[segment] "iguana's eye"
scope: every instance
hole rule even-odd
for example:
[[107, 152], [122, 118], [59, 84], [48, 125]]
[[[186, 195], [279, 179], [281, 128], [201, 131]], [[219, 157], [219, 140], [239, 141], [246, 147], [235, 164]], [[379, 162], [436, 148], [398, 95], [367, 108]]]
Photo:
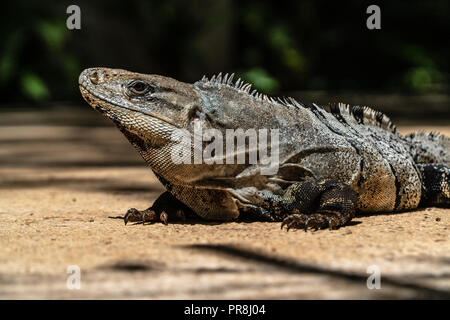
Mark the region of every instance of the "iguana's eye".
[[128, 85], [128, 89], [134, 94], [139, 95], [143, 95], [147, 93], [153, 89], [154, 88], [147, 83], [143, 81], [139, 80], [135, 80]]

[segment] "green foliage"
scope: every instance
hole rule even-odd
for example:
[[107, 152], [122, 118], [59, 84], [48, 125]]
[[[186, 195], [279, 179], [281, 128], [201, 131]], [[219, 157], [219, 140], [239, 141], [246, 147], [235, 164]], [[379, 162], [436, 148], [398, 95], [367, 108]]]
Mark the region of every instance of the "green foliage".
[[269, 75], [264, 69], [260, 68], [253, 68], [242, 74], [242, 78], [246, 81], [252, 83], [253, 87], [259, 91], [264, 93], [271, 94], [277, 91], [279, 85], [277, 80]]
[[[65, 7], [56, 7], [49, 0], [38, 3], [19, 1], [5, 3], [4, 12], [11, 14], [10, 19], [0, 21], [0, 27], [4, 30], [6, 35], [0, 53], [0, 95], [4, 98], [9, 99], [28, 100], [38, 102], [44, 102], [53, 97], [64, 99], [76, 93], [71, 90], [80, 71], [78, 55], [68, 51], [68, 41], [71, 35], [65, 24]], [[52, 8], [63, 10], [50, 10]]]
[[50, 94], [48, 89], [46, 85], [43, 80], [36, 75], [32, 73], [24, 73], [21, 77], [21, 83], [24, 94], [29, 98], [35, 101], [40, 101], [44, 100], [48, 98]]
[[444, 76], [437, 68], [435, 63], [426, 50], [419, 46], [415, 45], [405, 44], [403, 48], [403, 56], [405, 60], [409, 62], [412, 66], [404, 75], [404, 81], [407, 87], [413, 91], [420, 92], [435, 91], [441, 89]]
[[4, 83], [12, 74], [14, 67], [14, 57], [11, 55], [6, 54], [0, 61], [0, 83]]
[[442, 75], [438, 71], [433, 68], [419, 67], [415, 67], [408, 71], [405, 75], [405, 82], [409, 88], [410, 88], [414, 91], [421, 92], [433, 91], [441, 89]]
[[263, 10], [258, 4], [256, 4], [250, 8], [247, 7], [244, 11], [244, 19], [243, 19], [247, 27], [251, 30], [256, 31], [261, 29], [264, 27], [264, 23]]
[[16, 57], [21, 43], [21, 37], [23, 36], [22, 32], [18, 31], [14, 31], [7, 36], [5, 40], [6, 44], [3, 51], [0, 56], [0, 85], [5, 84], [13, 75], [17, 66], [17, 61]]
[[37, 29], [40, 35], [45, 42], [48, 48], [52, 51], [57, 51], [62, 49], [65, 40], [68, 34], [66, 26], [63, 21], [40, 21], [37, 25]]
[[287, 2], [274, 2], [254, 0], [244, 1], [229, 0], [206, 2], [201, 1], [183, 2], [174, 0], [160, 1], [143, 1], [137, 0], [98, 2], [83, 0], [77, 2], [81, 9], [81, 30], [68, 30], [65, 24], [67, 3], [48, 0], [33, 2], [18, 0], [2, 2], [0, 11], [8, 15], [7, 19], [0, 19], [2, 42], [0, 49], [0, 95], [4, 101], [36, 101], [45, 103], [49, 99], [79, 101], [77, 79], [82, 68], [97, 66], [117, 67], [147, 73], [159, 73], [185, 81], [194, 81], [204, 74], [215, 74], [221, 71], [242, 71], [242, 77], [260, 91], [269, 94], [278, 94], [282, 91], [309, 90], [382, 91], [401, 91], [422, 93], [449, 92], [449, 48], [446, 42], [448, 25], [449, 0], [424, 1], [414, 0], [407, 6], [393, 1], [382, 5], [382, 29], [377, 31], [367, 30], [365, 23], [367, 5], [357, 0], [349, 0], [345, 3], [320, 0], [307, 0]]
[[306, 64], [306, 60], [301, 54], [294, 46], [294, 42], [283, 27], [279, 26], [275, 26], [270, 30], [269, 35], [269, 39], [272, 47], [278, 51], [281, 57], [281, 61], [285, 64], [286, 67], [291, 69], [294, 72], [300, 72], [304, 71]]

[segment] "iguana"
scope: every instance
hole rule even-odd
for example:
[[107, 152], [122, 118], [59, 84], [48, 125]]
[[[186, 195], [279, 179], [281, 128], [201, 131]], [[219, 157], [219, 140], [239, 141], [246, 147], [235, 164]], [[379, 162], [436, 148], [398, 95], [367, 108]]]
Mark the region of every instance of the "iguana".
[[[291, 98], [273, 98], [259, 93], [241, 80], [233, 81], [233, 75], [218, 75], [189, 84], [165, 76], [141, 74], [118, 69], [92, 68], [83, 71], [79, 78], [79, 86], [83, 97], [92, 107], [114, 122], [120, 130], [138, 151], [167, 190], [146, 210], [129, 209], [124, 217], [124, 221], [163, 221], [181, 219], [190, 212], [209, 220], [232, 220], [244, 216], [282, 222], [281, 227], [306, 229], [337, 228], [348, 223], [356, 213], [373, 212], [397, 212], [424, 206], [450, 206], [450, 138], [434, 133], [418, 133], [401, 136], [387, 116], [368, 107], [352, 106], [340, 103], [324, 107], [313, 104], [302, 104]], [[278, 170], [271, 175], [262, 175], [259, 164], [199, 163], [174, 163], [171, 152], [179, 142], [173, 135], [179, 128], [192, 132], [199, 123], [204, 128], [213, 128], [222, 132], [232, 129], [258, 129], [279, 130]], [[233, 149], [232, 157], [239, 153]], [[244, 149], [247, 157], [250, 149]]]

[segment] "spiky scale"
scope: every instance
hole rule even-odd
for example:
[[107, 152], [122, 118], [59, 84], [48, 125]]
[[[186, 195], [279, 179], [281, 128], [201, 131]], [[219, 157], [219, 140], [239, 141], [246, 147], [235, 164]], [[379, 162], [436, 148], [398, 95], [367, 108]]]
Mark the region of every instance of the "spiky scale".
[[221, 84], [222, 82], [222, 73], [220, 72], [218, 76], [216, 78], [216, 82], [217, 84]]

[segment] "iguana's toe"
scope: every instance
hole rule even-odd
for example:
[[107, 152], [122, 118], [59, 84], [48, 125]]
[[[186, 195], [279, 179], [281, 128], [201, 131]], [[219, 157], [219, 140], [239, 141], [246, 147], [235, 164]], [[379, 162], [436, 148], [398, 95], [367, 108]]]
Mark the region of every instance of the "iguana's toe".
[[[186, 217], [196, 217], [195, 213], [188, 207], [175, 198], [175, 197], [168, 192], [164, 192], [153, 204], [152, 206], [147, 209], [141, 211], [134, 208], [128, 210], [123, 218], [125, 225], [129, 222], [140, 222], [143, 224], [146, 222], [161, 222], [166, 225], [171, 221], [185, 221]], [[111, 217], [114, 218], [121, 218], [123, 217]]]
[[124, 217], [123, 217], [125, 225], [130, 221], [131, 222], [139, 221], [135, 217], [139, 215], [139, 211], [138, 210], [134, 208], [130, 208], [126, 213]]
[[160, 215], [160, 219], [163, 224], [167, 225], [168, 223], [168, 218], [169, 218], [168, 214], [164, 211], [162, 211]]

